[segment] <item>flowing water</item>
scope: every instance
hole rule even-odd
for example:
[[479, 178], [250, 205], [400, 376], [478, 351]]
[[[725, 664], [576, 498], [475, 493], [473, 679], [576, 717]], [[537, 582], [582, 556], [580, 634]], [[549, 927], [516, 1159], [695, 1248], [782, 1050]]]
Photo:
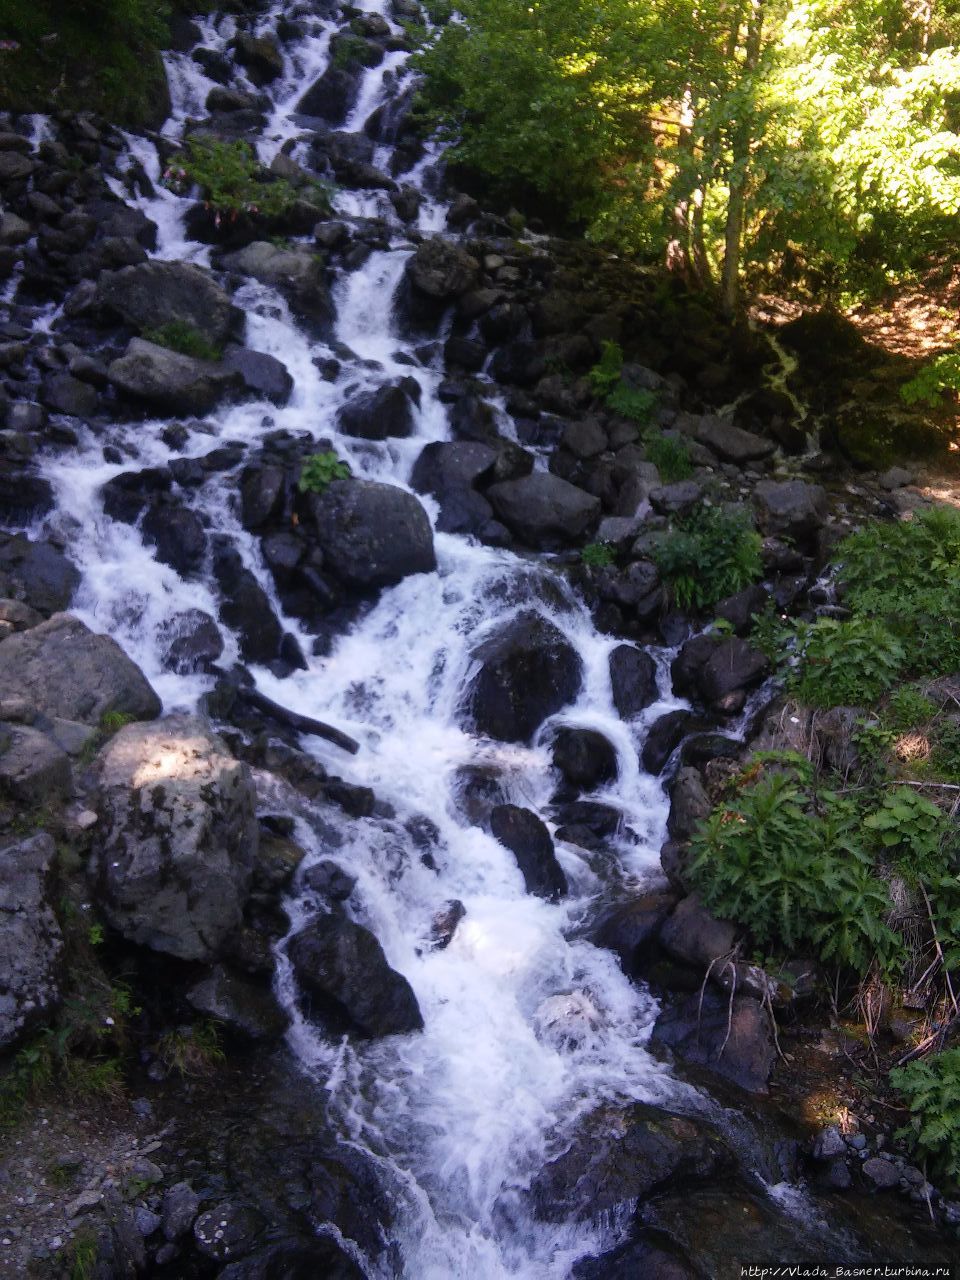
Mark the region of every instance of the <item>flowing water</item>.
[[[674, 1078], [645, 1048], [658, 1010], [654, 998], [625, 978], [614, 955], [584, 941], [585, 923], [601, 904], [656, 881], [668, 807], [661, 785], [637, 766], [646, 724], [680, 703], [669, 693], [668, 653], [659, 654], [660, 699], [637, 721], [626, 725], [612, 708], [607, 655], [616, 642], [599, 634], [560, 576], [544, 591], [550, 565], [439, 533], [437, 573], [409, 578], [383, 594], [375, 607], [325, 655], [284, 680], [254, 666], [258, 688], [277, 702], [336, 725], [360, 740], [360, 753], [350, 761], [318, 739], [304, 740], [318, 758], [351, 781], [373, 787], [385, 816], [339, 821], [333, 849], [322, 825], [299, 822], [309, 862], [332, 856], [358, 878], [350, 909], [381, 941], [390, 964], [410, 980], [423, 1013], [425, 1031], [372, 1043], [349, 1043], [324, 1037], [298, 1014], [292, 978], [280, 947], [280, 992], [294, 1017], [289, 1046], [329, 1092], [330, 1114], [344, 1136], [373, 1154], [398, 1204], [397, 1238], [404, 1276], [417, 1280], [565, 1277], [574, 1258], [613, 1244], [619, 1224], [538, 1225], [524, 1207], [523, 1190], [542, 1163], [563, 1146], [579, 1116], [604, 1101], [650, 1100], [718, 1115], [716, 1104]], [[247, 345], [282, 359], [296, 383], [288, 406], [251, 402], [226, 409], [192, 432], [185, 453], [199, 456], [228, 441], [255, 446], [266, 429], [285, 429], [329, 440], [357, 474], [403, 486], [423, 445], [449, 436], [438, 367], [426, 367], [394, 325], [390, 305], [413, 245], [382, 194], [345, 192], [337, 197], [339, 217], [389, 216], [392, 244], [336, 283], [336, 341], [352, 351], [335, 383], [324, 381], [313, 360], [332, 351], [303, 333], [276, 292], [251, 281], [236, 298], [247, 314]], [[84, 435], [79, 447], [48, 462], [46, 473], [56, 487], [59, 527], [84, 575], [75, 610], [92, 628], [114, 634], [155, 685], [168, 711], [194, 707], [211, 679], [171, 675], [162, 668], [162, 624], [187, 608], [217, 613], [216, 588], [202, 578], [186, 582], [145, 548], [136, 529], [108, 519], [101, 506], [102, 484], [131, 465], [104, 461], [104, 446], [135, 438], [138, 466], [164, 465], [172, 458], [159, 420]], [[598, 729], [617, 746], [619, 779], [599, 796], [623, 810], [628, 832], [604, 860], [558, 842], [558, 854], [572, 891], [558, 906], [527, 894], [512, 854], [459, 813], [454, 786], [461, 766], [492, 765], [505, 777], [510, 800], [546, 814], [553, 784], [546, 738], [559, 722]], [[531, 746], [503, 745], [464, 730], [457, 709], [471, 671], [470, 650], [520, 609], [532, 606], [551, 618], [576, 645], [587, 673], [579, 700], [552, 720]], [[336, 434], [337, 409], [350, 394], [411, 372], [423, 390], [414, 436], [375, 445]], [[304, 128], [292, 115], [297, 98], [326, 65], [334, 23], [308, 19], [309, 35], [286, 49], [286, 74], [270, 90], [272, 105], [258, 150], [265, 163]], [[155, 195], [138, 203], [160, 228], [156, 258], [208, 262], [209, 249], [185, 238], [182, 217], [189, 204], [161, 186], [161, 163], [151, 140], [130, 136], [129, 153], [158, 185]], [[195, 497], [212, 529], [232, 539], [308, 655], [312, 639], [282, 612], [255, 538], [243, 530], [236, 514], [236, 474], [213, 477]], [[189, 116], [199, 116], [211, 83], [187, 54], [167, 59], [175, 109], [165, 131], [175, 137]], [[404, 54], [392, 54], [366, 77], [347, 128], [357, 129], [384, 98], [405, 88]], [[462, 900], [467, 913], [445, 951], [426, 946], [432, 916], [450, 899]], [[438, 829], [432, 868], [423, 864], [407, 827], [426, 816]], [[222, 50], [236, 30], [233, 18], [202, 20], [204, 44]], [[443, 224], [443, 205], [425, 197], [417, 229], [428, 234]], [[290, 902], [293, 931], [320, 907], [305, 890]], [[426, 183], [437, 156], [430, 150], [404, 182]], [[228, 636], [225, 663], [237, 658], [237, 642]], [[385, 13], [384, 3], [366, 3], [366, 12]], [[276, 13], [259, 25], [271, 31]]]

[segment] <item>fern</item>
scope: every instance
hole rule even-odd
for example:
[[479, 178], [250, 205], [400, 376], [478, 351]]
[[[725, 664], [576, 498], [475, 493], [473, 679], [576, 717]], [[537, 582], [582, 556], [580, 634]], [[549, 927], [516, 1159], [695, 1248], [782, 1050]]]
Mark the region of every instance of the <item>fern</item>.
[[877, 701], [895, 682], [907, 660], [907, 650], [898, 638], [880, 621], [862, 616], [842, 622], [832, 618], [822, 618], [812, 625], [799, 624], [796, 631], [799, 666], [792, 682], [793, 690], [799, 700], [816, 706], [869, 705]]
[[911, 1114], [911, 1123], [899, 1131], [898, 1136], [907, 1139], [919, 1156], [931, 1161], [938, 1174], [956, 1184], [960, 1181], [960, 1048], [952, 1048], [931, 1058], [917, 1060], [890, 1073], [890, 1082], [906, 1098]]

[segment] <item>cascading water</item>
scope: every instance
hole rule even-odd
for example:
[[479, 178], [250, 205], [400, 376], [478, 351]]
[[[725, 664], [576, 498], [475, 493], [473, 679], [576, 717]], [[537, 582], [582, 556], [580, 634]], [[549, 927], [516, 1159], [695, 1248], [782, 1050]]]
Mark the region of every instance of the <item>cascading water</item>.
[[[607, 657], [615, 642], [596, 633], [586, 611], [558, 576], [549, 593], [540, 588], [550, 566], [447, 534], [436, 535], [438, 570], [385, 590], [376, 606], [324, 656], [284, 679], [254, 666], [258, 687], [277, 703], [337, 725], [361, 741], [361, 751], [349, 764], [319, 740], [305, 740], [321, 761], [374, 790], [381, 804], [376, 816], [340, 822], [335, 857], [358, 879], [350, 911], [380, 939], [390, 965], [409, 979], [424, 1016], [424, 1032], [365, 1044], [333, 1041], [302, 1017], [281, 943], [279, 990], [293, 1018], [289, 1046], [328, 1091], [330, 1114], [343, 1136], [373, 1154], [397, 1203], [397, 1239], [403, 1275], [415, 1280], [566, 1277], [573, 1260], [616, 1242], [618, 1222], [550, 1225], [534, 1221], [522, 1194], [539, 1167], [563, 1146], [578, 1118], [604, 1101], [650, 1100], [717, 1114], [715, 1103], [674, 1078], [645, 1048], [658, 1009], [654, 999], [627, 979], [613, 954], [582, 940], [582, 926], [599, 905], [656, 878], [668, 808], [660, 785], [637, 766], [646, 725], [679, 702], [668, 692], [667, 653], [659, 656], [660, 699], [638, 720], [626, 725], [613, 709]], [[427, 367], [391, 322], [391, 303], [413, 245], [381, 193], [338, 196], [340, 217], [391, 216], [391, 246], [340, 279], [335, 289], [338, 379], [327, 382], [313, 361], [334, 351], [304, 334], [277, 291], [251, 281], [235, 297], [246, 312], [248, 345], [283, 360], [296, 384], [287, 406], [246, 402], [208, 419], [176, 456], [202, 456], [215, 444], [255, 445], [268, 427], [329, 439], [357, 474], [404, 487], [425, 443], [450, 436], [437, 367]], [[585, 679], [578, 702], [550, 721], [599, 729], [618, 750], [619, 778], [598, 796], [624, 812], [628, 834], [603, 858], [559, 842], [557, 851], [571, 891], [559, 906], [529, 895], [509, 850], [459, 816], [454, 791], [458, 768], [494, 764], [505, 780], [510, 800], [546, 814], [553, 786], [545, 730], [530, 748], [489, 742], [465, 730], [457, 713], [476, 643], [531, 603], [563, 631], [583, 659]], [[171, 675], [162, 662], [163, 624], [188, 608], [216, 614], [216, 589], [202, 577], [187, 582], [158, 560], [134, 528], [105, 516], [100, 490], [129, 463], [104, 460], [105, 445], [123, 446], [123, 429], [113, 428], [48, 461], [45, 473], [56, 489], [59, 526], [84, 576], [74, 610], [95, 629], [114, 634], [160, 692], [167, 710], [193, 708], [210, 683], [208, 677]], [[337, 411], [350, 394], [411, 374], [422, 390], [410, 438], [373, 444], [336, 433]], [[303, 132], [292, 112], [301, 91], [327, 65], [333, 22], [315, 22], [310, 33], [287, 49], [285, 75], [273, 85], [267, 125], [257, 145], [265, 162]], [[165, 188], [155, 144], [131, 135], [128, 150], [157, 187], [138, 203], [160, 229], [155, 257], [209, 263], [209, 249], [187, 238], [182, 218], [188, 203]], [[229, 537], [283, 616], [256, 539], [243, 530], [234, 510], [235, 473], [211, 477], [193, 499], [212, 530]], [[214, 84], [186, 54], [167, 60], [175, 107], [165, 133], [176, 137]], [[406, 87], [405, 56], [397, 52], [367, 74], [345, 129], [359, 129], [373, 110]], [[163, 467], [174, 456], [158, 420], [137, 427], [138, 465]], [[454, 898], [467, 910], [448, 948], [428, 946], [430, 919]], [[426, 816], [437, 830], [429, 866], [419, 858], [404, 825]], [[310, 851], [303, 870], [332, 852], [319, 827], [301, 818], [297, 836]], [[203, 43], [220, 51], [236, 32], [230, 17], [202, 20]], [[293, 932], [321, 907], [303, 888], [289, 902]], [[428, 234], [443, 222], [443, 206], [425, 198], [417, 227]], [[404, 179], [417, 186], [436, 158], [431, 151]], [[293, 618], [282, 619], [309, 655], [312, 641]], [[237, 641], [228, 636], [225, 663], [237, 659]], [[363, 12], [381, 15], [386, 6], [369, 2]], [[261, 30], [273, 27], [277, 11], [262, 19]]]

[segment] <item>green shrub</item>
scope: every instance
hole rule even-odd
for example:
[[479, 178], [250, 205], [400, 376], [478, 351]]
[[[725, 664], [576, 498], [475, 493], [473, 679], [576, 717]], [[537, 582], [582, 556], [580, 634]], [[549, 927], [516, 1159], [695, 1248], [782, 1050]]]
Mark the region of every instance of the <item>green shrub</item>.
[[922, 403], [932, 407], [943, 405], [945, 393], [956, 393], [960, 388], [960, 350], [939, 355], [922, 366], [913, 378], [904, 383], [900, 389], [900, 397], [908, 406]]
[[623, 352], [619, 344], [609, 341], [603, 341], [600, 361], [588, 372], [588, 379], [592, 388], [597, 395], [604, 399], [618, 386], [621, 380], [623, 363]]
[[941, 809], [912, 788], [898, 787], [884, 795], [879, 807], [863, 819], [863, 827], [873, 835], [883, 856], [890, 859], [908, 882], [914, 885], [939, 874], [944, 868], [947, 849], [952, 842], [951, 824]]
[[890, 1082], [905, 1098], [911, 1114], [911, 1123], [897, 1134], [908, 1140], [919, 1157], [930, 1161], [934, 1173], [955, 1183], [960, 1182], [960, 1048], [952, 1048], [932, 1057], [918, 1059], [906, 1066], [890, 1071]]
[[960, 783], [960, 723], [952, 719], [946, 719], [937, 724], [932, 733], [930, 764], [934, 772], [947, 782]]
[[332, 481], [349, 478], [351, 474], [349, 464], [339, 459], [334, 451], [326, 451], [306, 457], [303, 462], [298, 487], [301, 492], [322, 493]]
[[902, 732], [927, 724], [936, 715], [936, 708], [932, 702], [917, 689], [907, 684], [896, 689], [889, 697], [882, 713], [884, 725], [893, 731]]
[[219, 361], [222, 357], [222, 350], [211, 343], [194, 327], [182, 321], [171, 321], [155, 329], [144, 331], [143, 336], [146, 340], [188, 356], [210, 361]]
[[855, 617], [845, 621], [822, 617], [812, 624], [799, 624], [796, 629], [799, 668], [791, 682], [792, 692], [801, 702], [820, 707], [872, 705], [893, 685], [907, 659], [906, 647], [881, 622], [867, 617]]
[[677, 605], [682, 608], [704, 608], [743, 589], [761, 576], [762, 566], [760, 555], [761, 539], [754, 529], [750, 515], [743, 508], [701, 507], [689, 515], [674, 520], [672, 530], [653, 539], [651, 554], [663, 578], [669, 585]]
[[690, 877], [711, 912], [745, 926], [762, 949], [779, 953], [812, 947], [823, 962], [863, 977], [876, 964], [886, 972], [899, 961], [901, 942], [886, 922], [892, 906], [885, 884], [873, 873], [871, 859], [859, 833], [859, 816], [852, 802], [827, 791], [815, 799], [801, 787], [795, 770], [787, 769], [772, 776], [765, 776], [743, 789], [734, 801], [715, 810], [694, 840]]
[[671, 484], [687, 479], [692, 475], [693, 467], [686, 441], [674, 436], [656, 435], [645, 440], [645, 450], [647, 459], [656, 466], [664, 484]]
[[633, 388], [622, 379], [606, 397], [607, 406], [617, 414], [641, 425], [646, 425], [650, 420], [657, 403], [656, 393], [643, 388]]
[[580, 554], [581, 562], [589, 567], [602, 568], [613, 567], [616, 562], [616, 558], [612, 547], [606, 543], [591, 543], [584, 546]]
[[202, 137], [191, 137], [187, 142], [178, 168], [170, 167], [164, 179], [179, 191], [194, 185], [200, 186], [206, 204], [218, 214], [234, 217], [241, 213], [258, 214], [268, 219], [283, 216], [297, 200], [305, 200], [315, 205], [319, 213], [330, 212], [330, 188], [316, 181], [298, 189], [285, 179], [277, 177], [261, 166], [252, 147], [243, 140], [224, 142]]
[[379, 50], [357, 34], [349, 33], [335, 37], [331, 44], [332, 56], [331, 60], [333, 65], [340, 69], [348, 69], [358, 66], [374, 66], [381, 55]]

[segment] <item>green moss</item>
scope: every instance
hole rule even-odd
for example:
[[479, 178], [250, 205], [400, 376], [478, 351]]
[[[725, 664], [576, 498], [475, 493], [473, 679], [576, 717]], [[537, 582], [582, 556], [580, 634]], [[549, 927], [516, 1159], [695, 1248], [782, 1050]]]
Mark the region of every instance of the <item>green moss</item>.
[[284, 216], [297, 201], [306, 201], [315, 206], [318, 214], [330, 213], [330, 189], [324, 183], [312, 182], [298, 188], [261, 166], [252, 147], [246, 141], [223, 142], [204, 137], [191, 137], [178, 160], [167, 173], [166, 180], [172, 189], [185, 195], [193, 185], [200, 188], [205, 202], [215, 213], [233, 218], [242, 213], [255, 214], [267, 220]]
[[207, 340], [197, 329], [181, 321], [171, 321], [158, 328], [144, 331], [143, 336], [146, 340], [188, 356], [209, 361], [219, 361], [222, 357], [222, 350]]

